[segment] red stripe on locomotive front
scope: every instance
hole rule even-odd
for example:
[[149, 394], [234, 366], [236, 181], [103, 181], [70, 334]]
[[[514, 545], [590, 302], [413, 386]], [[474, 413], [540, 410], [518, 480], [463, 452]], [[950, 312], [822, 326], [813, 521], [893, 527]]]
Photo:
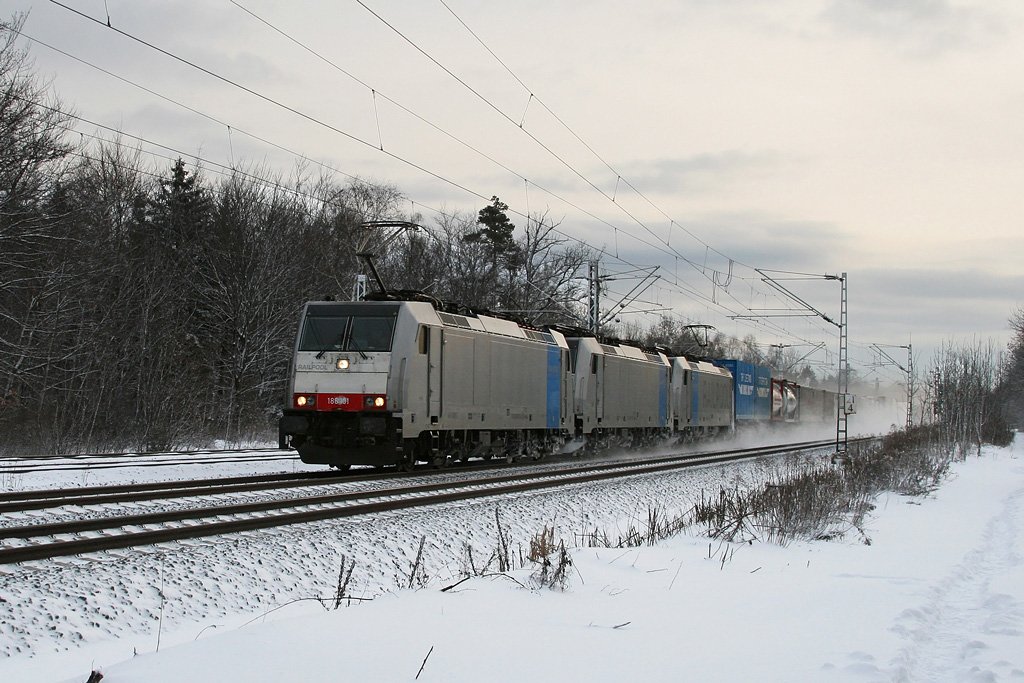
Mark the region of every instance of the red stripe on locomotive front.
[[[348, 411], [355, 412], [367, 410], [386, 410], [386, 399], [384, 405], [376, 406], [372, 404], [372, 399], [383, 396], [376, 394], [348, 393], [296, 393], [293, 397], [293, 407], [297, 409], [316, 411]], [[300, 405], [298, 401], [300, 397], [314, 397], [312, 404]], [[370, 405], [367, 405], [367, 397], [371, 398]]]

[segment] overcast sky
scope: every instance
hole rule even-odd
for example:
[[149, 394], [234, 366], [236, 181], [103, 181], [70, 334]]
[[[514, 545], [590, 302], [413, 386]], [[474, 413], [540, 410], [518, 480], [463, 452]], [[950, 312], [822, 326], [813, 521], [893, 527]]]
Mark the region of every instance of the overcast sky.
[[[547, 210], [565, 232], [607, 252], [601, 263], [607, 274], [655, 264], [663, 277], [634, 308], [668, 308], [732, 334], [791, 344], [822, 341], [834, 352], [837, 330], [823, 321], [791, 318], [749, 323], [729, 317], [747, 310], [783, 307], [752, 268], [848, 275], [851, 360], [867, 375], [871, 344], [914, 344], [924, 356], [943, 338], [1008, 340], [1007, 319], [1024, 301], [1024, 6], [1018, 0], [684, 0], [613, 2], [420, 0], [240, 1], [64, 0], [100, 25], [44, 0], [0, 0], [4, 16], [28, 10], [25, 34], [203, 113], [208, 119], [36, 43], [30, 47], [38, 68], [81, 117], [216, 163], [262, 164], [289, 176], [297, 158], [250, 137], [249, 132], [349, 175], [396, 184], [429, 222], [437, 209], [476, 212], [495, 194], [519, 214]], [[840, 287], [825, 280], [784, 283], [838, 320]], [[280, 103], [276, 105], [106, 28], [110, 25]], [[649, 325], [653, 313], [622, 316]], [[280, 33], [287, 34], [335, 65], [327, 63]], [[611, 289], [627, 290], [633, 283], [616, 279]]]

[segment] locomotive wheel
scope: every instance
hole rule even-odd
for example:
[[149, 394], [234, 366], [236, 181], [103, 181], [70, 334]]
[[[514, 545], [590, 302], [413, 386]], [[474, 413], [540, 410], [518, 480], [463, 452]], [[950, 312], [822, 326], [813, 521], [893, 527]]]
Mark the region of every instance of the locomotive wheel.
[[351, 470], [351, 464], [331, 464], [330, 467], [335, 469], [341, 472], [345, 472]]
[[490, 447], [485, 450], [482, 456], [484, 461], [489, 461], [493, 459], [496, 453], [500, 453], [504, 447], [505, 439], [499, 439], [491, 443]]
[[450, 457], [446, 454], [439, 454], [434, 457], [431, 462], [432, 466], [436, 469], [448, 468]]
[[405, 472], [410, 472], [414, 470], [417, 462], [417, 454], [420, 450], [420, 445], [417, 441], [417, 439], [404, 439], [400, 448], [400, 459], [396, 464], [398, 471]]

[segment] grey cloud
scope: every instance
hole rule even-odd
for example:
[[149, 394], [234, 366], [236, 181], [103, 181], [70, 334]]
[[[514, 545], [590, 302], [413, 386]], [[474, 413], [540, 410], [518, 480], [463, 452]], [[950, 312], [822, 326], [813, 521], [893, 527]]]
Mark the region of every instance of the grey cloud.
[[[739, 150], [719, 150], [690, 156], [626, 162], [613, 164], [626, 180], [643, 194], [656, 193], [680, 194], [713, 191], [719, 192], [742, 179], [772, 171], [788, 161], [787, 156], [777, 151], [764, 150], [751, 152]], [[558, 175], [536, 176], [530, 179], [536, 185], [556, 193], [585, 189], [587, 185], [573, 174], [563, 173]], [[603, 165], [579, 170], [588, 178], [611, 195], [615, 192], [616, 178]], [[621, 183], [617, 191], [620, 195], [630, 190]], [[506, 174], [497, 177], [507, 180]]]
[[851, 239], [834, 224], [828, 222], [781, 220], [755, 214], [736, 214], [694, 219], [686, 223], [687, 228], [702, 239], [736, 260], [759, 267], [819, 271], [827, 269], [835, 270], [841, 255], [850, 245]]
[[985, 302], [997, 300], [1010, 301], [1024, 297], [1024, 276], [1006, 276], [975, 270], [914, 269], [892, 270], [871, 269], [863, 271], [857, 277], [872, 283], [883, 296], [887, 297], [894, 292], [904, 299], [948, 302], [952, 301]]
[[890, 45], [911, 56], [927, 57], [955, 50], [980, 48], [1005, 35], [1005, 28], [1008, 18], [1000, 15], [990, 8], [957, 6], [946, 0], [833, 0], [821, 14], [821, 18], [828, 26], [841, 33], [866, 37]]
[[[816, 273], [848, 271], [850, 342], [860, 348], [872, 343], [902, 344], [912, 339], [916, 353], [925, 363], [944, 340], [994, 340], [1000, 348], [1009, 341], [1008, 317], [1024, 303], [1024, 276], [957, 268], [892, 268], [864, 267], [862, 257], [854, 257], [855, 236], [844, 234], [828, 223], [771, 220], [763, 216], [738, 214], [691, 221], [686, 226], [731, 257], [755, 266]], [[713, 297], [725, 307], [739, 311], [762, 300], [751, 296], [748, 281], [734, 280], [730, 287], [713, 294], [710, 280], [699, 272], [706, 266], [725, 275], [729, 262], [712, 252], [708, 254], [692, 240], [671, 242], [697, 265], [694, 269], [656, 249], [638, 244], [619, 234], [617, 248], [613, 235], [602, 226], [576, 224], [573, 231], [592, 244], [603, 245], [626, 261], [640, 265], [661, 265], [661, 274], [671, 281], [677, 273], [685, 291], [675, 299], [676, 309], [704, 322], [720, 324], [728, 313], [713, 306], [707, 314], [707, 299]], [[785, 282], [791, 289], [824, 312], [837, 316], [839, 307], [839, 289], [834, 282]], [[823, 337], [812, 331], [809, 337], [834, 343], [831, 327], [821, 323]], [[801, 321], [774, 321], [788, 329], [803, 330]], [[749, 329], [760, 337], [771, 337], [771, 326]], [[605, 260], [610, 271], [627, 268], [611, 258]], [[737, 266], [736, 274], [749, 277], [751, 272]], [[680, 301], [679, 297], [692, 299], [692, 306]], [[767, 287], [757, 284], [756, 291], [766, 291]]]
[[195, 61], [214, 72], [225, 76], [247, 86], [261, 91], [264, 83], [271, 83], [288, 82], [289, 75], [278, 68], [272, 63], [256, 52], [245, 51], [232, 55], [226, 55], [215, 50], [201, 48], [192, 53], [197, 56]]
[[[193, 3], [173, 0], [159, 3], [111, 3], [110, 16], [113, 28], [124, 31], [211, 71], [251, 86], [285, 80], [286, 75], [273, 65], [273, 52], [267, 52], [262, 42], [252, 40], [251, 34], [242, 32], [247, 25], [245, 15], [236, 8], [209, 3]], [[198, 87], [205, 85], [209, 77], [189, 69], [181, 72], [183, 76]], [[94, 29], [105, 33], [96, 34], [117, 43], [132, 44], [126, 38], [112, 34], [106, 28]], [[160, 57], [161, 68], [171, 72], [169, 57]]]
[[623, 168], [632, 183], [641, 191], [670, 192], [701, 190], [711, 187], [719, 188], [738, 177], [770, 170], [784, 162], [784, 156], [778, 152], [768, 151], [748, 152], [737, 150], [725, 150], [686, 157], [657, 159], [652, 162], [633, 163]]
[[1001, 346], [1009, 340], [1008, 317], [1024, 302], [1024, 276], [1000, 275], [972, 270], [908, 269], [868, 269], [850, 274], [850, 330], [853, 337], [871, 342], [903, 343], [912, 337], [916, 349], [932, 351], [943, 341], [953, 338], [995, 339]]

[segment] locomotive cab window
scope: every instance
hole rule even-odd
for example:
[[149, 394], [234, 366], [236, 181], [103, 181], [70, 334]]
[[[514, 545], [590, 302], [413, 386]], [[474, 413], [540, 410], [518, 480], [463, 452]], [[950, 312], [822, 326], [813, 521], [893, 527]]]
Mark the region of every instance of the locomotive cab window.
[[576, 373], [578, 351], [579, 347], [579, 340], [574, 338], [572, 339], [568, 339], [567, 342], [569, 349], [569, 363], [568, 370], [573, 373]]
[[350, 304], [325, 304], [309, 307], [304, 322], [299, 344], [299, 351], [343, 351], [369, 352], [390, 351], [398, 308], [377, 306], [369, 307]]
[[308, 315], [305, 319], [299, 346], [299, 351], [342, 351], [345, 334], [349, 321], [349, 317], [332, 317]]
[[429, 328], [424, 325], [420, 325], [418, 329], [418, 350], [419, 354], [424, 355], [428, 354], [429, 350]]
[[395, 317], [352, 317], [350, 325], [350, 330], [347, 339], [347, 349], [357, 351], [390, 351], [391, 347], [395, 321]]

